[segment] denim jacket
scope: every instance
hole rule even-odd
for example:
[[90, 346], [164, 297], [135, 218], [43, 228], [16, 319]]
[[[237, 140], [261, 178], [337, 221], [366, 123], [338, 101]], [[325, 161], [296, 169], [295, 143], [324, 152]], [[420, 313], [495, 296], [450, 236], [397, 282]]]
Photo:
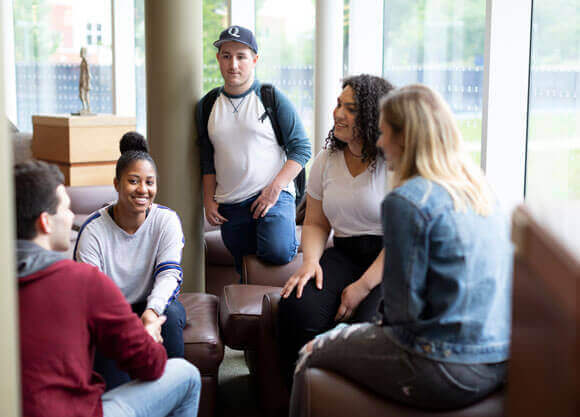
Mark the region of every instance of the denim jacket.
[[455, 211], [451, 196], [442, 186], [421, 177], [414, 177], [392, 191], [382, 203], [385, 255], [383, 281], [384, 303], [382, 307], [383, 325], [394, 341], [413, 353], [435, 360], [454, 363], [497, 363], [507, 359], [509, 350], [512, 264], [512, 248], [509, 238], [509, 225], [498, 206], [488, 217], [478, 216], [470, 209], [464, 212]]

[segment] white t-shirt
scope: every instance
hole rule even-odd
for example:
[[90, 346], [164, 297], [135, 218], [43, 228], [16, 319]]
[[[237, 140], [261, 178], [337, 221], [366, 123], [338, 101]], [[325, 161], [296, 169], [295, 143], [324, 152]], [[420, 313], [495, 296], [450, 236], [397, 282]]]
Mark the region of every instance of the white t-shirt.
[[[210, 114], [208, 122], [208, 135], [214, 149], [214, 161], [216, 173], [216, 185], [215, 200], [219, 203], [237, 203], [245, 200], [258, 193], [274, 180], [286, 161], [286, 154], [278, 143], [269, 117], [264, 117], [265, 109], [260, 99], [254, 90], [250, 89], [245, 95], [237, 97], [228, 97], [223, 91], [217, 98]], [[294, 186], [292, 180], [285, 189], [294, 195]]]
[[144, 222], [134, 234], [129, 234], [119, 227], [110, 216], [107, 207], [101, 209], [91, 215], [80, 229], [74, 255], [76, 261], [94, 265], [114, 281], [130, 304], [147, 300], [147, 308], [155, 310], [158, 314], [162, 314], [170, 301], [178, 295], [182, 280], [182, 269], [180, 265], [184, 240], [181, 223], [177, 214], [172, 210], [154, 203]]
[[377, 157], [374, 171], [368, 169], [355, 177], [352, 176], [347, 167], [343, 150], [332, 151], [325, 149], [318, 154], [313, 163], [310, 170], [307, 188], [307, 192], [311, 197], [322, 201], [323, 211], [335, 233], [336, 237], [345, 237], [365, 235], [383, 235], [380, 211], [381, 203], [388, 191], [387, 169], [383, 158]]

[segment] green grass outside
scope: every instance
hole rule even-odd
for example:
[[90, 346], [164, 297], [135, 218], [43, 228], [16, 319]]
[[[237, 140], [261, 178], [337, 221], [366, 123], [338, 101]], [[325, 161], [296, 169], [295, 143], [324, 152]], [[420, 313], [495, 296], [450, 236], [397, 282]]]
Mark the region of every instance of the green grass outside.
[[[528, 131], [529, 136], [526, 181], [526, 199], [559, 200], [575, 200], [580, 199], [580, 111], [532, 111]], [[458, 119], [459, 128], [467, 145], [468, 151], [476, 163], [480, 165], [481, 118]]]

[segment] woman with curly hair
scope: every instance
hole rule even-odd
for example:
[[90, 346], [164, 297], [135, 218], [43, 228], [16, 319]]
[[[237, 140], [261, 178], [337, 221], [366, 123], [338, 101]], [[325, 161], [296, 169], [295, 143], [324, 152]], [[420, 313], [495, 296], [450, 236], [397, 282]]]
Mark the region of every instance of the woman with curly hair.
[[[394, 88], [384, 78], [368, 75], [359, 75], [345, 79], [333, 113], [334, 125], [326, 141], [326, 148], [318, 154], [311, 167], [307, 188], [306, 214], [302, 232], [303, 263], [297, 272], [289, 278], [281, 292], [282, 298], [279, 307], [280, 346], [286, 373], [290, 376], [300, 347], [317, 335], [333, 327], [336, 321], [369, 322], [377, 310], [381, 295], [380, 285], [383, 259], [380, 203], [387, 190], [386, 166], [383, 157], [378, 155], [376, 143], [379, 136], [378, 119], [378, 104], [381, 97]], [[333, 247], [325, 249], [330, 232], [334, 232]]]

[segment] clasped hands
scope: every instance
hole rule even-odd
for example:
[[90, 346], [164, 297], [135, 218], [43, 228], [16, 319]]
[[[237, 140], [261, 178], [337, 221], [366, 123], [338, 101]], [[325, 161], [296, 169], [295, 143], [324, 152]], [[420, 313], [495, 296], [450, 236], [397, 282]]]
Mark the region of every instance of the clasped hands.
[[[323, 273], [319, 262], [308, 262], [303, 263], [299, 270], [290, 277], [282, 289], [280, 295], [284, 298], [288, 298], [291, 294], [296, 287], [296, 297], [301, 298], [304, 286], [314, 277], [316, 287], [321, 291], [323, 284]], [[350, 319], [358, 306], [371, 291], [366, 286], [363, 280], [360, 279], [348, 285], [342, 292], [341, 297], [341, 303], [335, 316], [335, 321], [346, 321]]]
[[145, 329], [154, 340], [155, 342], [159, 343], [163, 343], [163, 339], [161, 335], [161, 327], [165, 322], [167, 318], [165, 315], [158, 316], [156, 312], [151, 309], [146, 309], [143, 313], [141, 317]]

